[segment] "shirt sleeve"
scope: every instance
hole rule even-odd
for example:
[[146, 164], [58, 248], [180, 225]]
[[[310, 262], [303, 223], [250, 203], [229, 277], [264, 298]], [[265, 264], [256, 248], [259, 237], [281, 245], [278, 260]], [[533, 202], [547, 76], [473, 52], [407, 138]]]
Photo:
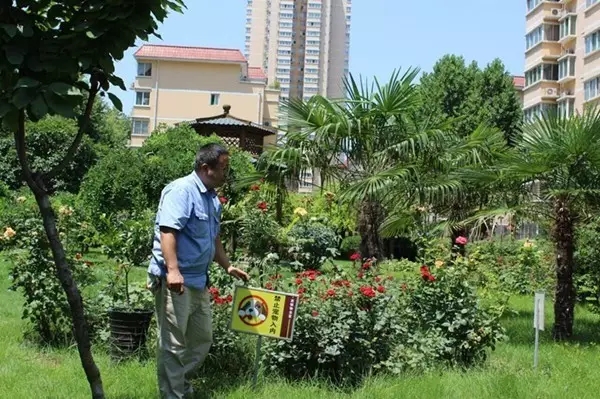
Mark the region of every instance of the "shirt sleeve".
[[190, 216], [192, 209], [192, 199], [189, 191], [182, 187], [174, 187], [174, 188], [165, 193], [162, 200], [158, 216], [158, 223], [160, 227], [165, 227], [172, 228], [179, 231], [185, 226]]

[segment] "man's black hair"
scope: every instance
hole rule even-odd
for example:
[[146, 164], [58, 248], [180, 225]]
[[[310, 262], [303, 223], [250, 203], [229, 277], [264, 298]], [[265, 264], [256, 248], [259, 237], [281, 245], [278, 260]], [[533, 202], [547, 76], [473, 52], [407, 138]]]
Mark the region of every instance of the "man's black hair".
[[204, 164], [207, 164], [211, 169], [217, 167], [219, 159], [222, 155], [229, 155], [228, 150], [223, 146], [219, 144], [214, 143], [210, 143], [203, 146], [199, 148], [197, 152], [194, 165], [194, 169], [197, 170]]

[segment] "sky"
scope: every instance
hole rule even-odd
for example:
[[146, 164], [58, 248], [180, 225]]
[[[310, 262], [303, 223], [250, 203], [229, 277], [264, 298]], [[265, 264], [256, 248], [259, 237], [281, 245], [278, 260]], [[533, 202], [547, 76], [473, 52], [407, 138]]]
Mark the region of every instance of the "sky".
[[[437, 60], [447, 53], [461, 55], [469, 62], [475, 60], [482, 67], [496, 58], [501, 59], [510, 73], [522, 76], [524, 66], [525, 2], [500, 0], [463, 0], [452, 2], [444, 0], [354, 0], [352, 4], [350, 56], [350, 72], [355, 76], [387, 80], [395, 69], [418, 68], [422, 71], [430, 71]], [[236, 48], [243, 52], [245, 36], [246, 0], [186, 0], [187, 10], [182, 14], [171, 14], [158, 30], [163, 39], [151, 38], [149, 43], [160, 44]], [[116, 66], [116, 74], [123, 78], [128, 88], [135, 79], [136, 63], [133, 57], [136, 47], [129, 50]], [[130, 114], [134, 100], [134, 93], [130, 90], [125, 92], [113, 87], [113, 92], [122, 99], [125, 114]]]

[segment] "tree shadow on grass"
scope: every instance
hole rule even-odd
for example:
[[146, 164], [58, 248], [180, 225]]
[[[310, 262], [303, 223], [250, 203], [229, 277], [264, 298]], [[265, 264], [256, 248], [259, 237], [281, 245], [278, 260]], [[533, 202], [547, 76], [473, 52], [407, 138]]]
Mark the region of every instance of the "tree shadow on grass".
[[[532, 345], [534, 342], [534, 333], [533, 322], [534, 316], [533, 311], [510, 311], [505, 315], [501, 321], [506, 330], [506, 334], [509, 338], [509, 342], [516, 345]], [[564, 343], [568, 344], [577, 344], [587, 346], [600, 343], [600, 317], [596, 316], [584, 311], [582, 308], [577, 308], [575, 314], [576, 317], [573, 330], [573, 337]], [[553, 342], [552, 335], [552, 330], [554, 321], [552, 303], [546, 303], [545, 316], [545, 327], [544, 331], [540, 331], [540, 343], [547, 342]]]

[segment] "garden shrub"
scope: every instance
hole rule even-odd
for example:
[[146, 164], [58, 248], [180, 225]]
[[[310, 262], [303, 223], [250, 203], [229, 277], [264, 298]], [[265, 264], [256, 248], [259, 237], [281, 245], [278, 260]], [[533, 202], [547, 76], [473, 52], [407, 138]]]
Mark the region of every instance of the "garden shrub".
[[576, 266], [574, 276], [578, 300], [582, 303], [589, 305], [590, 309], [597, 313], [600, 313], [600, 219], [595, 219], [577, 229], [576, 234], [576, 247], [575, 256]]
[[358, 252], [360, 248], [361, 238], [359, 235], [353, 235], [346, 237], [341, 241], [340, 248], [340, 253], [343, 258], [349, 258], [353, 253]]
[[[74, 342], [69, 305], [65, 294], [56, 275], [56, 269], [51, 253], [48, 241], [39, 218], [31, 218], [24, 221], [14, 238], [18, 240], [18, 247], [28, 252], [17, 251], [10, 255], [15, 265], [10, 269], [11, 289], [21, 291], [24, 297], [22, 318], [29, 321], [31, 327], [30, 336], [32, 340], [42, 345], [59, 346], [68, 346]], [[92, 264], [83, 260], [80, 254], [68, 254], [67, 259], [75, 281], [80, 289], [84, 289], [96, 282], [95, 275], [92, 270]]]
[[296, 223], [288, 230], [287, 239], [288, 256], [290, 256], [296, 264], [300, 265], [305, 269], [311, 269], [315, 270], [319, 269], [326, 259], [337, 256], [340, 241], [339, 237], [326, 223], [315, 218], [303, 218]]
[[100, 220], [103, 215], [113, 215], [120, 212], [129, 212], [144, 209], [150, 205], [141, 183], [148, 172], [145, 168], [144, 159], [141, 152], [136, 149], [123, 149], [111, 152], [101, 159], [86, 175], [79, 194], [81, 203], [86, 206], [96, 227], [101, 228], [102, 224]]
[[433, 272], [422, 268], [420, 278], [413, 274], [413, 278], [403, 283], [389, 277], [377, 275], [377, 267], [368, 259], [355, 277], [327, 277], [316, 271], [305, 271], [297, 275], [292, 284], [275, 276], [264, 286], [280, 290], [295, 290], [300, 296], [293, 341], [266, 341], [263, 361], [268, 370], [293, 379], [319, 377], [341, 384], [357, 384], [368, 374], [385, 371], [394, 372], [421, 371], [445, 363], [451, 365], [472, 366], [484, 360], [486, 351], [494, 346], [503, 336], [498, 315], [482, 307], [473, 289], [464, 279], [464, 273], [457, 268], [440, 268]]

